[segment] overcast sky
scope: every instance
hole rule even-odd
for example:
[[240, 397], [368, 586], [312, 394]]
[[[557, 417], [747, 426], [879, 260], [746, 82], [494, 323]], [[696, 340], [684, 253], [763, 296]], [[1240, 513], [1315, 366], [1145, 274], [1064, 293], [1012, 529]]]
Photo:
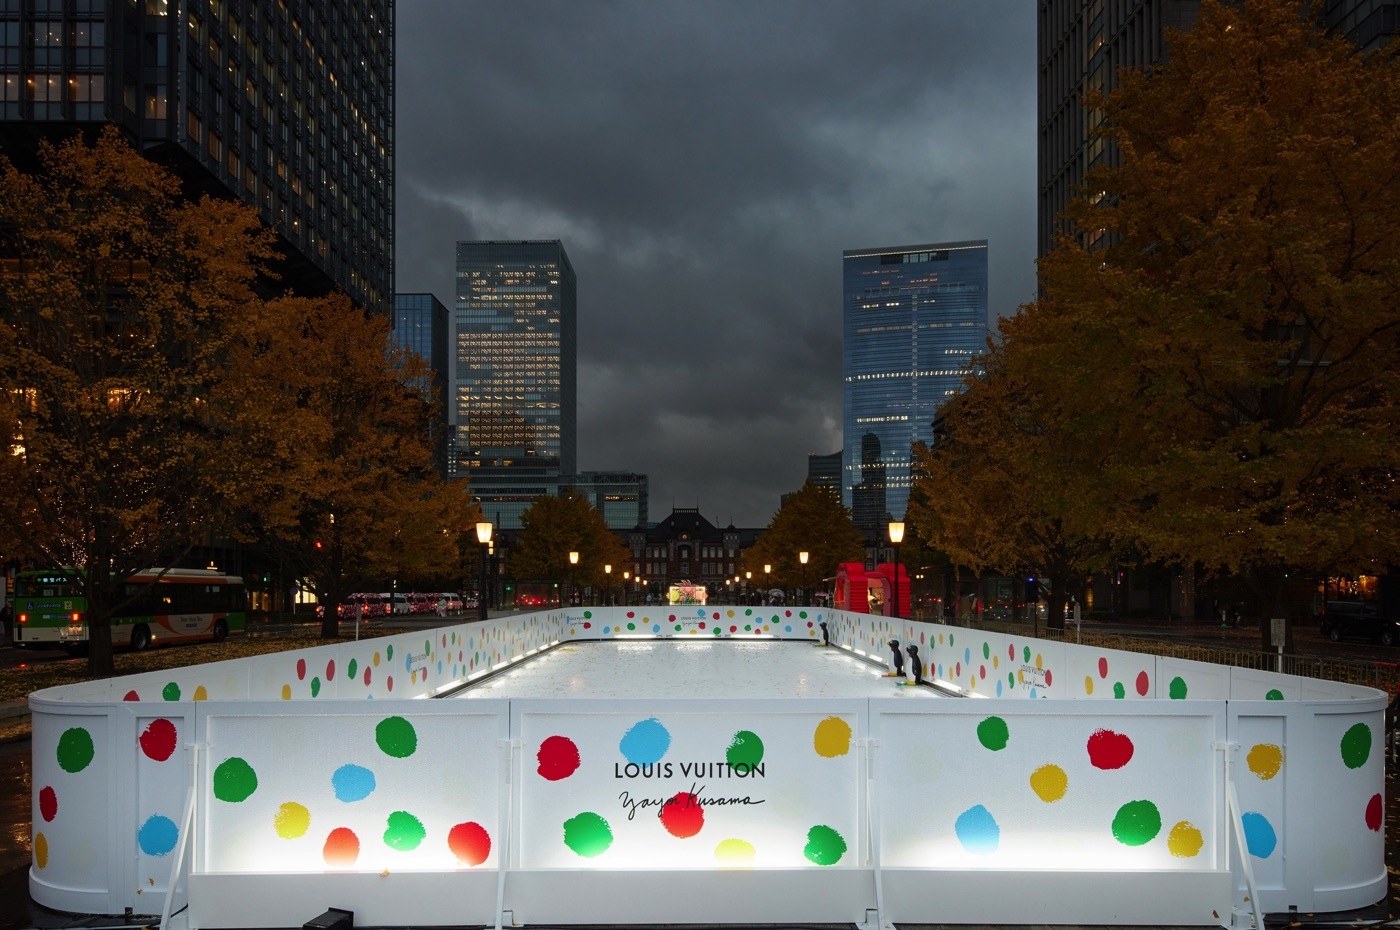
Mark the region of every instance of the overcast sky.
[[663, 520], [674, 506], [695, 507], [718, 525], [767, 526], [783, 494], [803, 484], [808, 455], [842, 448], [842, 250], [985, 238], [989, 243], [991, 316], [1007, 315], [1034, 293], [1035, 209], [1035, 4], [1028, 0], [399, 0], [396, 7], [396, 291], [432, 293], [452, 307], [457, 239], [561, 239], [578, 278], [578, 465], [581, 470], [629, 470], [650, 476], [650, 519]]

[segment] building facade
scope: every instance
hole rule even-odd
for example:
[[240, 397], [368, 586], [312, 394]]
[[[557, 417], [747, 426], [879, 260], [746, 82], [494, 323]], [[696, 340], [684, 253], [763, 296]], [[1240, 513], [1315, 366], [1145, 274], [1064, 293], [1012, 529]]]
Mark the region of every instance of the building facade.
[[962, 380], [975, 359], [985, 351], [988, 328], [988, 271], [986, 239], [884, 248], [848, 250], [843, 253], [843, 321], [844, 441], [841, 482], [843, 500], [861, 530], [882, 530], [889, 517], [903, 519], [910, 490], [913, 443], [932, 444], [934, 419], [945, 399], [961, 390]]
[[704, 585], [717, 603], [736, 603], [747, 584], [753, 592], [763, 583], [757, 580], [735, 582], [741, 550], [753, 545], [762, 529], [740, 529], [730, 525], [722, 529], [715, 526], [695, 508], [674, 508], [669, 516], [652, 527], [638, 526], [623, 538], [633, 555], [630, 595], [642, 603], [648, 593], [655, 599], [663, 598], [669, 586], [683, 581]]
[[536, 496], [557, 494], [576, 472], [576, 278], [565, 250], [559, 241], [459, 241], [456, 245], [456, 296], [453, 318], [450, 424], [453, 443], [449, 473], [468, 480], [489, 519], [504, 528], [520, 528], [520, 516]]
[[819, 486], [831, 488], [839, 492], [841, 488], [841, 469], [842, 453], [839, 449], [836, 453], [824, 454], [809, 453], [808, 459], [807, 480]]
[[446, 307], [431, 293], [396, 294], [391, 338], [393, 346], [413, 353], [430, 367], [428, 377], [418, 386], [432, 405], [429, 441], [434, 452], [434, 465], [439, 474], [446, 475], [448, 442], [447, 427], [447, 394], [449, 314]]
[[321, 294], [338, 287], [363, 306], [388, 315], [393, 301], [394, 0], [0, 0], [0, 146], [21, 167], [33, 160], [39, 139], [56, 139], [115, 123], [141, 153], [178, 173], [190, 196], [232, 197], [250, 204], [277, 234], [286, 259], [276, 267], [283, 284], [302, 294]]
[[629, 530], [638, 526], [645, 527], [648, 522], [648, 479], [646, 475], [630, 472], [594, 472], [581, 472], [573, 477], [571, 486], [574, 491], [586, 498], [603, 518], [607, 526], [613, 530]]

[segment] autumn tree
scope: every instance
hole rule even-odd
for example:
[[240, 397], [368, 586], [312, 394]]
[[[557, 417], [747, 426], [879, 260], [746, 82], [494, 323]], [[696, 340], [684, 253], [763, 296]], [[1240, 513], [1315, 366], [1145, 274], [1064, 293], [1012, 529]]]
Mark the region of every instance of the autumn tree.
[[[767, 582], [783, 587], [798, 588], [805, 579], [809, 588], [835, 576], [841, 562], [864, 562], [865, 538], [854, 524], [837, 490], [808, 480], [801, 489], [790, 494], [753, 545], [742, 553], [739, 573], [751, 572], [755, 586]], [[805, 572], [798, 555], [803, 551], [810, 553]], [[764, 564], [772, 565], [772, 573], [764, 574]]]
[[336, 608], [351, 593], [390, 578], [442, 578], [456, 575], [461, 542], [480, 515], [464, 482], [443, 480], [432, 471], [428, 424], [435, 399], [426, 392], [425, 364], [409, 351], [389, 349], [389, 320], [356, 308], [343, 294], [315, 299], [279, 298], [239, 345], [234, 366], [250, 375], [239, 387], [279, 413], [277, 434], [262, 451], [258, 480], [246, 487], [247, 532], [311, 584], [325, 608], [321, 634], [329, 639], [338, 635]]
[[252, 287], [273, 243], [251, 209], [229, 202], [181, 199], [176, 179], [134, 152], [112, 128], [90, 147], [77, 138], [58, 146], [41, 144], [39, 170], [30, 176], [0, 158], [0, 429], [7, 443], [0, 461], [0, 519], [32, 564], [69, 568], [87, 601], [90, 671], [101, 676], [113, 672], [110, 616], [121, 599], [122, 581], [139, 570], [175, 564], [196, 545], [229, 526], [248, 448], [224, 423], [239, 416], [215, 403], [234, 322], [258, 303]]
[[[584, 496], [570, 489], [556, 497], [542, 496], [535, 499], [521, 517], [521, 526], [510, 552], [510, 571], [514, 578], [552, 579], [569, 582], [574, 587], [601, 587], [613, 582], [604, 570], [604, 565], [613, 565], [614, 577], [633, 562], [631, 552], [607, 525], [603, 517]], [[578, 564], [570, 564], [569, 552], [578, 552]]]
[[[1018, 354], [1030, 341], [1019, 336], [1038, 321], [1027, 313], [1001, 323], [1002, 337], [982, 360], [981, 373], [968, 376], [964, 392], [946, 403], [940, 415], [935, 445], [916, 450], [916, 476], [906, 519], [929, 545], [948, 554], [953, 563], [980, 573], [988, 568], [1036, 587], [1047, 581], [1047, 625], [1062, 628], [1066, 601], [1076, 581], [1105, 563], [1109, 549], [1102, 527], [1103, 509], [1095, 481], [1111, 448], [1082, 436], [1078, 408], [1050, 377]], [[1026, 599], [1032, 612], [1038, 596]]]
[[[1086, 104], [1105, 118], [1101, 131], [1123, 153], [1120, 167], [1097, 167], [1086, 176], [1089, 194], [1066, 210], [1083, 239], [1067, 237], [1040, 263], [1042, 298], [1026, 312], [1040, 319], [1021, 356], [1058, 369], [1103, 440], [1118, 443], [1119, 460], [1103, 473], [1100, 495], [1115, 502], [1111, 530], [1156, 559], [1241, 574], [1253, 584], [1263, 616], [1279, 616], [1285, 575], [1368, 570], [1397, 560], [1396, 475], [1400, 470], [1396, 379], [1400, 364], [1400, 60], [1389, 54], [1362, 54], [1340, 37], [1327, 37], [1293, 0], [1263, 0], [1231, 5], [1206, 0], [1194, 30], [1169, 36], [1170, 58], [1152, 73], [1125, 73], [1111, 96], [1090, 95]], [[1102, 230], [1105, 248], [1085, 248]]]

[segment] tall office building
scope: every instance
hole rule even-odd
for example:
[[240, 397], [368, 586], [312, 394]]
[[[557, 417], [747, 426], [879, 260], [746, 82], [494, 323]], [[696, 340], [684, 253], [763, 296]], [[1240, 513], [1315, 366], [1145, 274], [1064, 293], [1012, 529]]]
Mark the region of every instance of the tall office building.
[[602, 517], [606, 525], [612, 530], [630, 530], [637, 527], [645, 527], [648, 522], [649, 488], [647, 475], [631, 472], [583, 472], [572, 477], [570, 485], [574, 491], [587, 499]]
[[[1082, 98], [1088, 90], [1112, 91], [1121, 68], [1147, 69], [1166, 56], [1165, 29], [1188, 30], [1194, 25], [1200, 6], [1199, 0], [1038, 0], [1038, 117], [1039, 139], [1038, 176], [1038, 255], [1046, 255], [1063, 227], [1057, 218], [1091, 167], [1101, 163], [1112, 165], [1120, 163], [1116, 147], [1091, 138], [1097, 117], [1082, 108]], [[1400, 0], [1329, 0], [1319, 9], [1327, 31], [1344, 35], [1365, 52], [1388, 45], [1400, 31]], [[1096, 232], [1085, 232], [1084, 245], [1093, 245]]]
[[117, 124], [140, 152], [178, 173], [189, 195], [232, 197], [252, 205], [278, 235], [286, 260], [277, 269], [284, 284], [303, 294], [320, 294], [339, 286], [359, 304], [388, 315], [393, 297], [394, 0], [0, 0], [0, 144], [9, 158], [23, 166], [33, 161], [38, 139], [93, 132], [105, 124]]
[[576, 278], [562, 244], [556, 240], [533, 241], [458, 241], [456, 257], [456, 299], [453, 315], [451, 428], [453, 437], [452, 474], [468, 479], [488, 518], [507, 529], [520, 527], [519, 517], [535, 497], [556, 494], [576, 469]]
[[807, 480], [819, 486], [831, 488], [839, 493], [841, 486], [841, 469], [842, 451], [826, 454], [809, 453], [808, 457]]
[[847, 250], [843, 254], [844, 378], [844, 433], [842, 495], [858, 527], [872, 531], [881, 529], [888, 518], [903, 519], [910, 490], [913, 443], [932, 444], [934, 417], [946, 398], [957, 393], [972, 360], [986, 350], [988, 303], [987, 240], [980, 240], [872, 249]]
[[396, 294], [391, 341], [394, 346], [408, 350], [418, 356], [429, 368], [428, 377], [418, 386], [433, 402], [428, 440], [434, 453], [434, 466], [439, 474], [446, 475], [448, 442], [447, 425], [447, 378], [449, 370], [448, 345], [449, 315], [447, 309], [433, 294], [427, 293]]

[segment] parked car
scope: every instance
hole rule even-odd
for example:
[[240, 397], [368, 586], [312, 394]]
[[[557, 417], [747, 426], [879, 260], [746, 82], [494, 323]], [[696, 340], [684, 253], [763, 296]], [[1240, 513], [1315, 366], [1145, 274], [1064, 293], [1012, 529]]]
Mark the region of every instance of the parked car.
[[1335, 643], [1344, 639], [1360, 639], [1391, 646], [1400, 643], [1400, 622], [1393, 617], [1382, 617], [1376, 604], [1360, 601], [1327, 601], [1320, 619], [1320, 627], [1322, 634]]

